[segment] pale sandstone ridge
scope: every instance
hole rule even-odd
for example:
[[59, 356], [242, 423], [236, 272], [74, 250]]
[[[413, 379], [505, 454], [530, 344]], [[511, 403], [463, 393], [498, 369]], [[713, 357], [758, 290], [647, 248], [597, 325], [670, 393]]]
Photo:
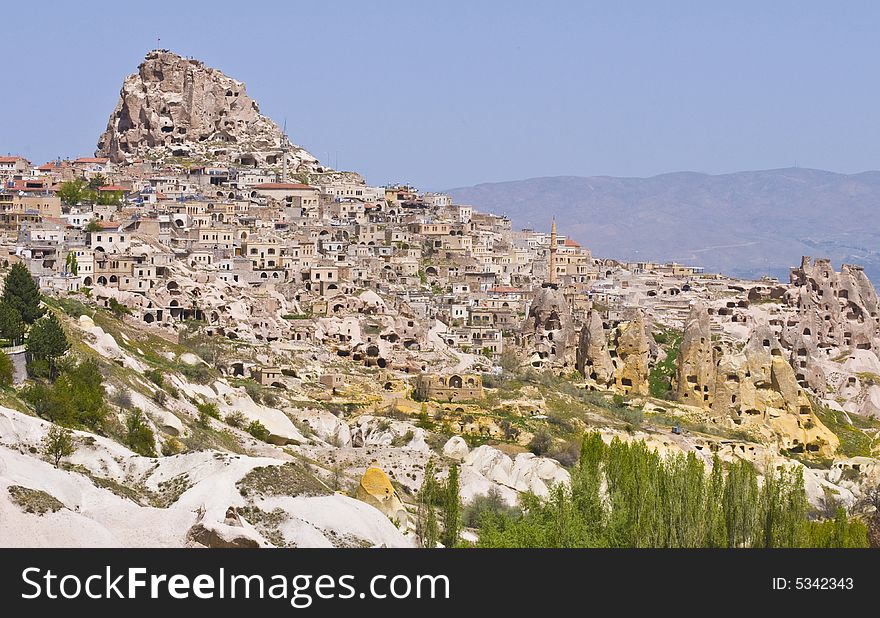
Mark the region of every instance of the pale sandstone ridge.
[[[251, 166], [280, 165], [285, 139], [281, 130], [274, 122], [260, 113], [257, 103], [247, 95], [244, 84], [194, 59], [187, 59], [167, 50], [150, 51], [135, 73], [126, 78], [121, 89], [119, 100], [97, 145], [96, 156], [108, 157], [114, 162], [128, 162], [139, 158], [159, 159], [172, 156], [230, 162]], [[318, 172], [316, 158], [299, 146], [289, 145], [288, 165], [291, 172]]]

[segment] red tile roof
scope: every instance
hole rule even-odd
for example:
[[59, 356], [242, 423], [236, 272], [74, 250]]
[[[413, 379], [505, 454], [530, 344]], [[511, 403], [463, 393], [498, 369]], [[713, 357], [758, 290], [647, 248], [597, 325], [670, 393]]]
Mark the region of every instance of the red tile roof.
[[50, 161], [36, 168], [42, 171], [46, 171], [54, 169], [60, 169], [64, 168], [69, 167], [69, 161]]
[[48, 186], [42, 180], [26, 179], [16, 179], [18, 180], [13, 180], [6, 183], [5, 188], [11, 190], [28, 192], [29, 191], [36, 191], [43, 192], [48, 190]]
[[116, 185], [105, 185], [107, 186], [102, 186], [97, 189], [100, 191], [116, 192], [119, 191], [124, 192], [128, 190], [124, 187]]
[[23, 157], [17, 156], [0, 156], [0, 163], [13, 163], [23, 158], [26, 162], [28, 160]]

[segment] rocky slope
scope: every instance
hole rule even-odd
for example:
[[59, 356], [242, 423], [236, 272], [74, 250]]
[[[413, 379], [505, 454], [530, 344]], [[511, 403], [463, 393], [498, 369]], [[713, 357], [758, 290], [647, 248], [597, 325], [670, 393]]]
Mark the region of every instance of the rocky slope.
[[[160, 159], [171, 156], [195, 160], [208, 159], [219, 162], [224, 160], [245, 165], [275, 165], [281, 163], [283, 134], [274, 122], [260, 113], [257, 103], [247, 95], [244, 84], [194, 59], [187, 59], [167, 50], [156, 50], [149, 52], [135, 74], [125, 78], [119, 100], [97, 145], [96, 156], [108, 157], [115, 162], [129, 161], [136, 158]], [[317, 159], [300, 147], [291, 145], [287, 155], [290, 173], [318, 171]]]

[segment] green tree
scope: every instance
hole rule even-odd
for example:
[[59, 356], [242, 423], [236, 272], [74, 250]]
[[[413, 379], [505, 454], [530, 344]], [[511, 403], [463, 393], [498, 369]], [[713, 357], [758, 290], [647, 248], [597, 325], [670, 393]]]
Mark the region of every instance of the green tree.
[[64, 204], [73, 206], [88, 200], [92, 193], [86, 181], [82, 179], [76, 179], [62, 183], [56, 194]]
[[704, 546], [711, 548], [720, 548], [727, 547], [728, 538], [724, 508], [724, 480], [722, 464], [720, 459], [716, 453], [713, 457], [712, 467], [707, 484], [707, 496], [706, 501]]
[[37, 383], [30, 386], [22, 392], [23, 398], [31, 404], [38, 416], [66, 426], [84, 426], [95, 429], [101, 426], [105, 417], [105, 389], [103, 385], [103, 378], [95, 361], [84, 361], [80, 363], [63, 362], [59, 364], [60, 372], [53, 384]]
[[97, 191], [95, 200], [98, 205], [119, 205], [122, 201], [123, 193], [120, 191]]
[[452, 548], [458, 544], [459, 537], [461, 530], [461, 507], [460, 492], [459, 469], [457, 464], [452, 464], [449, 469], [448, 476], [443, 488], [443, 500], [441, 508], [443, 523], [443, 529], [442, 542], [445, 547]]
[[440, 534], [435, 509], [435, 503], [438, 497], [438, 485], [435, 475], [433, 460], [429, 460], [425, 467], [423, 482], [418, 494], [416, 530], [416, 534], [422, 547], [435, 549], [439, 540]]
[[37, 416], [51, 421], [59, 425], [70, 426], [74, 425], [76, 421], [75, 410], [71, 402], [52, 386], [41, 383], [35, 383], [22, 391], [22, 398], [32, 405]]
[[135, 452], [146, 457], [156, 457], [154, 433], [147, 422], [143, 413], [139, 408], [134, 408], [128, 415], [126, 419], [126, 444]]
[[89, 181], [87, 185], [89, 189], [96, 190], [103, 186], [106, 186], [108, 183], [107, 178], [100, 174], [95, 174]]
[[641, 441], [626, 443], [616, 439], [606, 447], [598, 434], [589, 434], [583, 439], [579, 464], [572, 470], [570, 487], [555, 485], [544, 500], [528, 493], [521, 496], [521, 515], [500, 509], [484, 509], [479, 518], [478, 547], [776, 547], [866, 547], [869, 543], [867, 526], [842, 510], [831, 511], [824, 521], [809, 521], [803, 477], [797, 468], [769, 472], [759, 490], [756, 469], [745, 460], [731, 464], [725, 476], [720, 458], [714, 457], [710, 474], [695, 453], [660, 456]]
[[78, 274], [78, 263], [77, 258], [75, 252], [71, 251], [66, 255], [65, 265], [67, 272], [75, 276]]
[[0, 300], [0, 336], [9, 341], [13, 345], [20, 345], [24, 338], [25, 330], [25, 325], [18, 311], [9, 303]]
[[55, 467], [58, 468], [63, 458], [73, 455], [75, 451], [75, 441], [71, 431], [53, 424], [42, 441], [42, 451], [44, 455], [53, 461]]
[[19, 262], [13, 265], [6, 277], [2, 296], [0, 300], [16, 310], [26, 324], [32, 324], [46, 312], [41, 305], [41, 295], [37, 285], [24, 263]]
[[0, 350], [0, 386], [7, 387], [12, 385], [14, 378], [14, 367], [11, 358], [4, 352]]
[[100, 222], [95, 218], [91, 218], [84, 227], [84, 231], [88, 233], [92, 233], [100, 231], [101, 227]]
[[754, 541], [758, 526], [759, 506], [759, 495], [757, 483], [757, 474], [751, 463], [742, 460], [731, 465], [726, 479], [723, 497], [723, 501], [728, 538], [728, 547], [734, 548], [741, 547], [749, 547]]
[[43, 362], [47, 364], [50, 379], [55, 377], [57, 359], [64, 355], [68, 350], [70, 345], [62, 328], [54, 313], [49, 313], [46, 317], [42, 318], [32, 326], [27, 341], [26, 351], [29, 362]]
[[100, 368], [94, 360], [89, 359], [64, 368], [54, 386], [61, 396], [67, 399], [73, 407], [76, 421], [81, 424], [91, 428], [97, 428], [103, 423], [105, 416], [105, 410], [104, 406], [106, 393]]

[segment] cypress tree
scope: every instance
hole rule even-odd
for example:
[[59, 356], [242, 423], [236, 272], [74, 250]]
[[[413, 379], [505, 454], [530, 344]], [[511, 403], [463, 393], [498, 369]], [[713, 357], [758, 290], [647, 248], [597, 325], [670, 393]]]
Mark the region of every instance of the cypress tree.
[[44, 314], [45, 310], [40, 306], [41, 300], [41, 294], [33, 278], [25, 265], [19, 262], [13, 265], [6, 277], [2, 297], [2, 301], [17, 310], [23, 321], [27, 324], [32, 324]]
[[458, 542], [459, 536], [461, 529], [461, 511], [459, 477], [459, 470], [457, 464], [453, 464], [450, 468], [444, 488], [443, 495], [442, 513], [443, 517], [443, 529], [442, 542], [445, 547], [450, 548], [454, 547]]

